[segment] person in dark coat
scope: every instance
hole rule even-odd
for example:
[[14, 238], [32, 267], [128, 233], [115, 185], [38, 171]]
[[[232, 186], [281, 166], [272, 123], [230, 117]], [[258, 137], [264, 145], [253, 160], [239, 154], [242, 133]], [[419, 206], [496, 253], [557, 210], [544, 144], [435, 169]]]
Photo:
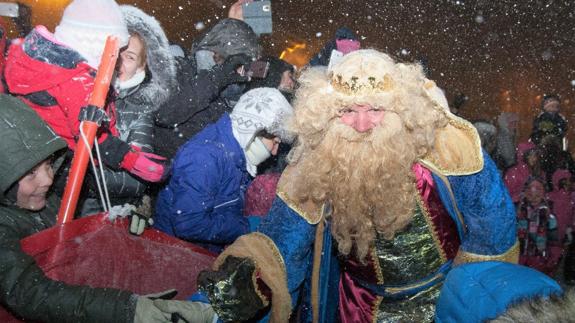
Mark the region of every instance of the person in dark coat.
[[295, 75], [295, 70], [294, 66], [283, 60], [272, 56], [269, 56], [259, 59], [269, 64], [268, 72], [265, 78], [253, 78], [248, 84], [248, 89], [253, 89], [263, 87], [277, 88], [285, 97], [291, 103], [296, 84]]
[[[154, 300], [127, 291], [68, 284], [48, 278], [32, 257], [26, 254], [22, 249], [20, 243], [22, 239], [49, 228], [55, 224], [58, 204], [57, 198], [49, 192], [55, 173], [51, 162], [66, 149], [66, 143], [51, 130], [36, 114], [17, 98], [0, 94], [0, 137], [0, 222], [0, 304], [18, 317], [27, 321], [58, 322], [160, 323], [170, 321], [171, 313], [162, 311], [154, 305]], [[188, 312], [197, 314], [197, 321], [212, 322], [214, 311], [204, 305], [194, 304], [195, 309]]]
[[497, 145], [494, 154], [494, 160], [499, 168], [503, 173], [508, 169], [514, 166], [518, 162], [516, 158], [516, 143], [518, 127], [518, 121], [519, 121], [517, 113], [511, 112], [502, 112], [497, 119], [497, 140], [496, 138]]
[[176, 91], [178, 86], [176, 78], [177, 74], [175, 59], [170, 50], [170, 45], [162, 27], [155, 18], [135, 7], [126, 5], [120, 7], [129, 32], [131, 36], [128, 48], [121, 53], [119, 58], [121, 63], [115, 87], [118, 92], [118, 96], [116, 100], [117, 126], [120, 135], [120, 139], [138, 146], [144, 151], [152, 152], [154, 112], [169, 99], [170, 95]]
[[[172, 177], [167, 187], [159, 193], [154, 226], [164, 232], [185, 240], [203, 244], [214, 251], [221, 251], [222, 247], [233, 242], [237, 237], [250, 231], [249, 219], [243, 216], [244, 195], [248, 185], [257, 172], [257, 165], [276, 153], [280, 141], [291, 141], [290, 137], [283, 129], [283, 123], [292, 113], [292, 107], [277, 89], [267, 88], [259, 88], [247, 92], [240, 99], [231, 114], [226, 113], [215, 123], [205, 128], [181, 148], [175, 158]], [[260, 219], [253, 219], [255, 225]]]
[[227, 18], [222, 20], [201, 37], [192, 47], [189, 60], [178, 58], [178, 73], [177, 77], [179, 89], [156, 113], [156, 122], [154, 149], [158, 154], [170, 158], [174, 157], [178, 148], [209, 124], [217, 121], [224, 112], [230, 112], [235, 104], [246, 88], [244, 83], [248, 81], [248, 77], [240, 75], [236, 70], [240, 67], [245, 65], [260, 56], [260, 48], [257, 36], [247, 24], [240, 20]]
[[482, 148], [492, 157], [497, 146], [497, 135], [498, 131], [496, 127], [490, 122], [486, 120], [478, 120], [473, 122], [473, 126], [477, 129], [481, 142]]
[[336, 31], [334, 39], [328, 41], [316, 56], [311, 59], [309, 65], [312, 66], [329, 66], [333, 50], [338, 51], [344, 55], [349, 53], [360, 48], [360, 43], [355, 34], [352, 30], [346, 27], [341, 27]]
[[545, 135], [553, 135], [562, 138], [566, 135], [568, 125], [567, 124], [567, 120], [561, 113], [561, 98], [556, 94], [547, 94], [542, 98], [541, 105], [541, 112], [535, 119], [533, 125], [532, 135], [531, 139], [537, 144]]

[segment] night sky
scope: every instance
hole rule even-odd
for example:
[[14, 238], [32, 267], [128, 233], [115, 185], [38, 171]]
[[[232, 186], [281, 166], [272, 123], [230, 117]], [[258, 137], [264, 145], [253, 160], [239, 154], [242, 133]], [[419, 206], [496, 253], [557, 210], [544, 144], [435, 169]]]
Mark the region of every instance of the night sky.
[[[470, 97], [461, 114], [472, 121], [479, 118], [493, 120], [500, 111], [519, 112], [522, 121], [520, 134], [523, 139], [528, 135], [533, 116], [538, 113], [540, 96], [545, 93], [558, 93], [564, 98], [563, 113], [571, 122], [570, 137], [575, 146], [572, 106], [575, 102], [575, 39], [573, 35], [575, 28], [575, 1], [531, 0], [501, 1], [481, 0], [471, 1], [459, 0], [401, 1], [379, 0], [364, 1], [294, 0], [272, 0], [274, 24], [274, 34], [262, 37], [262, 43], [267, 54], [279, 56], [285, 48], [298, 44], [305, 44], [306, 48], [298, 53], [305, 58], [318, 51], [339, 26], [346, 26], [356, 31], [364, 48], [370, 47], [382, 50], [403, 61], [411, 62], [420, 57], [427, 57], [433, 79], [445, 90], [450, 101], [459, 92]], [[158, 19], [165, 29], [171, 41], [188, 47], [204, 26], [208, 28], [227, 15], [227, 10], [234, 1], [222, 0], [165, 0], [117, 1], [137, 6]], [[35, 8], [34, 23], [45, 24], [52, 30], [61, 15], [62, 8], [69, 0], [25, 0]]]

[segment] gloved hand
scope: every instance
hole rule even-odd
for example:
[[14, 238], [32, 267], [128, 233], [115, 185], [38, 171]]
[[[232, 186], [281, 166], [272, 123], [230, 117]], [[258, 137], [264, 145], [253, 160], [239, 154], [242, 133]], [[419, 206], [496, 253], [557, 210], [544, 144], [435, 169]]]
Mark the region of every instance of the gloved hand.
[[120, 166], [122, 168], [146, 181], [153, 182], [159, 182], [163, 180], [165, 175], [169, 174], [169, 161], [165, 158], [156, 154], [143, 152], [138, 147], [132, 147], [132, 149], [125, 154]]
[[224, 321], [245, 321], [251, 319], [265, 306], [262, 300], [258, 295], [254, 286], [252, 276], [255, 270], [255, 264], [251, 259], [228, 256], [218, 271], [202, 271], [198, 276], [198, 289], [202, 291], [206, 294], [212, 306], [220, 318]]
[[152, 218], [137, 212], [132, 212], [132, 214], [130, 220], [129, 233], [134, 235], [139, 236], [143, 233], [146, 228], [152, 226], [154, 222]]
[[170, 315], [171, 322], [178, 323], [212, 323], [217, 321], [217, 317], [214, 311], [210, 305], [205, 303], [185, 301], [167, 300], [161, 300], [154, 300], [154, 306], [166, 314]]
[[155, 306], [154, 301], [156, 299], [170, 299], [174, 297], [177, 293], [176, 289], [171, 289], [166, 291], [154, 294], [151, 294], [142, 296], [138, 296], [136, 306], [135, 314], [134, 319], [134, 323], [163, 323], [171, 321], [171, 313], [167, 313]]
[[141, 203], [135, 210], [131, 212], [129, 231], [132, 234], [137, 236], [141, 235], [146, 228], [153, 225], [152, 212], [151, 199], [148, 195], [144, 195]]
[[238, 54], [234, 55], [231, 55], [227, 57], [222, 66], [214, 70], [216, 83], [222, 87], [232, 84], [237, 83], [241, 83], [249, 81], [249, 77], [242, 75], [238, 73], [238, 69], [243, 66], [245, 66], [252, 62], [252, 58], [245, 54]]
[[123, 169], [149, 182], [158, 182], [164, 179], [169, 173], [169, 163], [166, 158], [150, 153], [142, 152], [140, 148], [136, 146], [132, 146], [118, 138], [109, 134], [104, 141], [99, 144], [102, 155], [103, 162], [111, 168], [115, 170]]

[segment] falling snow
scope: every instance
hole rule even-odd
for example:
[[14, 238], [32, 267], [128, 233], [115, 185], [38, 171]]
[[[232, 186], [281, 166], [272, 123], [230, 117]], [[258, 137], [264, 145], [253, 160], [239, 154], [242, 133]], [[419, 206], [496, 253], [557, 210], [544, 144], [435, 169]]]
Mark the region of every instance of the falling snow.
[[205, 28], [205, 24], [202, 22], [197, 22], [194, 26], [196, 30], [198, 30], [199, 31], [204, 29]]
[[[493, 119], [507, 103], [506, 109], [525, 111], [526, 118], [537, 112], [538, 98], [545, 93], [559, 93], [568, 102], [575, 103], [575, 86], [571, 85], [575, 77], [575, 38], [571, 36], [575, 27], [575, 1], [561, 0], [506, 0], [500, 1], [478, 0], [406, 1], [376, 0], [361, 2], [346, 0], [273, 0], [274, 34], [261, 38], [264, 54], [279, 55], [287, 48], [299, 44], [305, 45], [300, 54], [308, 60], [329, 41], [340, 26], [347, 26], [353, 29], [364, 48], [376, 48], [408, 62], [427, 61], [430, 76], [443, 89], [450, 100], [460, 92], [470, 97], [462, 116], [471, 119], [484, 118]], [[170, 40], [188, 49], [199, 34], [204, 32], [226, 16], [233, 0], [211, 0], [198, 2], [189, 0], [155, 1], [149, 0], [118, 0], [123, 4], [132, 4], [155, 16], [165, 29]], [[44, 17], [36, 18], [35, 22], [53, 28], [61, 14], [62, 1], [57, 5], [36, 1], [34, 5], [47, 13]], [[509, 92], [512, 99], [507, 101], [503, 94]]]

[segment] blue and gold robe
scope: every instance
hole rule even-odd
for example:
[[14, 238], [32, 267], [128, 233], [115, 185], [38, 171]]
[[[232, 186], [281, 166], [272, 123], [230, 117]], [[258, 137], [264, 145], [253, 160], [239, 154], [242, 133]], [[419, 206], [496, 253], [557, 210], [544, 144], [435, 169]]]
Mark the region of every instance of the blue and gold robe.
[[[254, 284], [259, 280], [266, 284], [272, 295], [270, 311], [263, 321], [287, 322], [296, 310], [301, 322], [363, 322], [432, 321], [435, 304], [444, 277], [451, 268], [459, 263], [490, 260], [517, 262], [518, 250], [514, 207], [508, 193], [492, 160], [482, 151], [475, 131], [465, 122], [455, 122], [449, 131], [437, 133], [436, 150], [413, 166], [418, 193], [412, 221], [391, 240], [378, 236], [367, 260], [363, 264], [353, 258], [338, 255], [325, 216], [325, 206], [300, 205], [290, 200], [290, 168], [283, 174], [279, 184], [277, 196], [268, 215], [262, 222], [257, 232], [241, 237], [217, 259], [216, 268], [229, 255], [252, 258], [259, 271], [253, 278]], [[448, 155], [441, 149], [450, 149]]]

